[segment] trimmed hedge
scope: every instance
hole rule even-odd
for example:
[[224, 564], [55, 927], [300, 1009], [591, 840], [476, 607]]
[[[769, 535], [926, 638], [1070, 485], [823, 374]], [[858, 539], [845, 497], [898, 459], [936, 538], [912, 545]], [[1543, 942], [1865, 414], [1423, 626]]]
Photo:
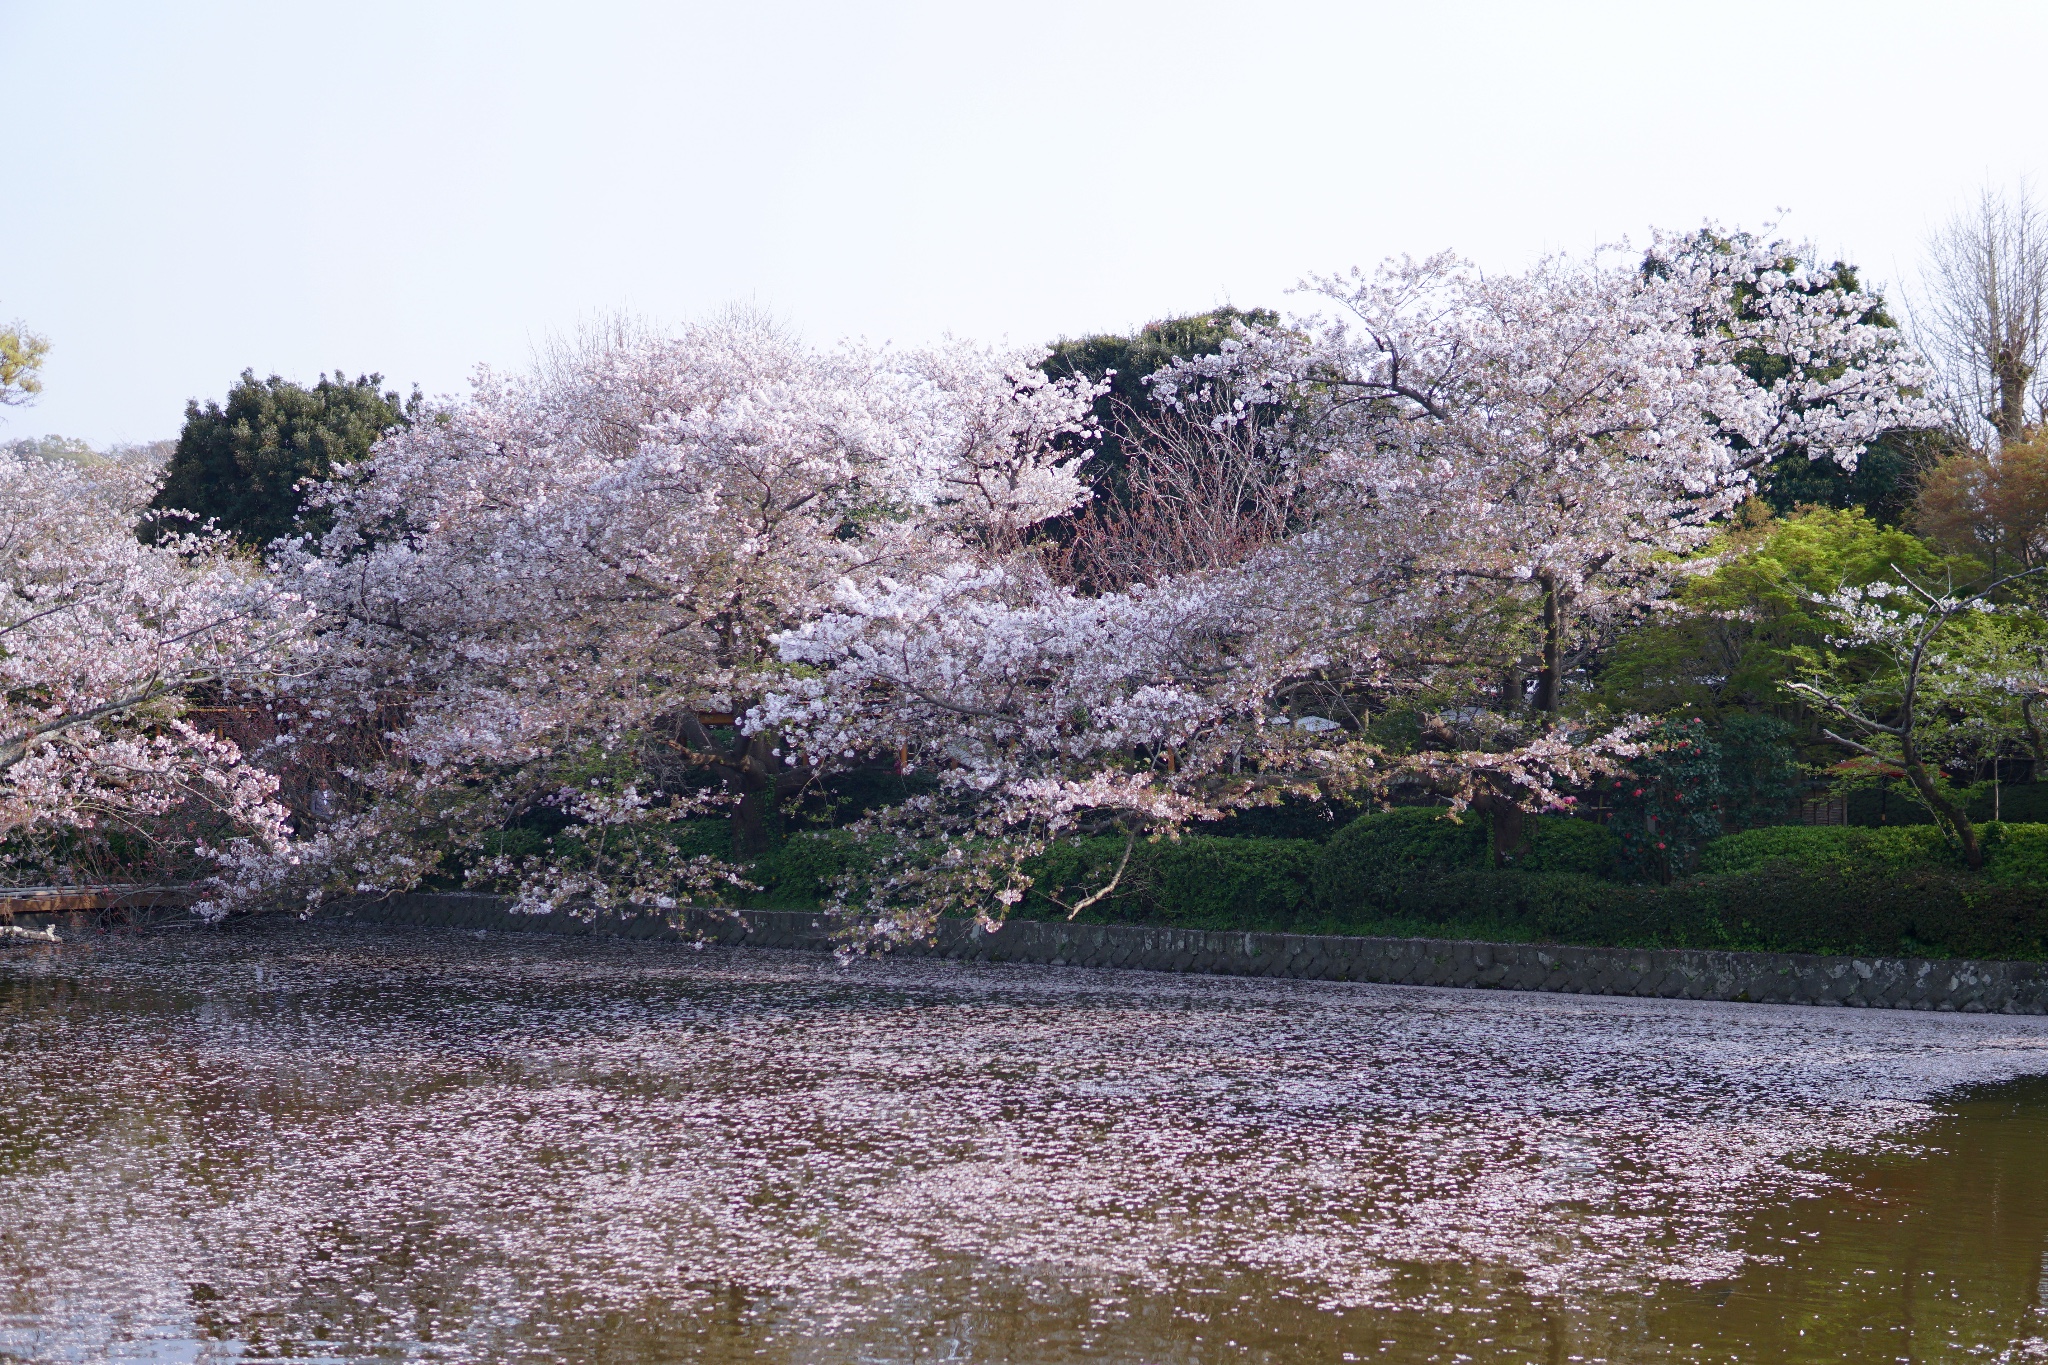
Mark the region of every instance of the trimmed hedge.
[[[1701, 873], [1669, 885], [1631, 885], [1612, 880], [1614, 841], [1599, 825], [1566, 817], [1531, 820], [1528, 851], [1514, 868], [1491, 867], [1489, 832], [1479, 818], [1448, 821], [1438, 809], [1406, 809], [1362, 817], [1325, 842], [1200, 836], [1135, 845], [1120, 887], [1081, 916], [1089, 922], [1152, 923], [1183, 927], [1876, 955], [2048, 959], [2048, 825], [1986, 825], [1987, 876], [1969, 875], [1931, 828], [1772, 827], [1728, 836], [1709, 846]], [[834, 878], [872, 865], [872, 851], [837, 831], [793, 837], [751, 871], [763, 891], [746, 899], [762, 907], [812, 906], [829, 897]], [[1061, 841], [1025, 867], [1036, 882], [1016, 913], [1023, 918], [1065, 918], [1069, 905], [1113, 876], [1126, 844], [1116, 837]]]
[[1523, 871], [1572, 873], [1598, 877], [1609, 877], [1615, 874], [1621, 846], [1615, 835], [1603, 826], [1588, 820], [1565, 817], [1537, 816], [1524, 821], [1529, 850], [1516, 865]]
[[1951, 851], [1940, 830], [1931, 825], [1872, 828], [1845, 826], [1776, 826], [1743, 831], [1716, 840], [1702, 851], [1699, 870], [1704, 873], [1755, 871], [1778, 861], [1809, 871], [1830, 870], [1846, 872], [1856, 869], [1894, 871], [1961, 866], [1959, 856]]
[[[1331, 838], [1313, 876], [1315, 906], [1326, 914], [1341, 914], [1349, 907], [1370, 903], [1401, 885], [1451, 872], [1492, 870], [1492, 836], [1487, 819], [1469, 812], [1455, 820], [1442, 808], [1402, 808], [1358, 818]], [[1534, 816], [1525, 820], [1526, 849], [1513, 868], [1517, 874], [1552, 873], [1599, 877], [1613, 874], [1619, 841], [1598, 823], [1564, 817]]]
[[1997, 883], [1952, 870], [1919, 868], [1903, 871], [1804, 869], [1782, 861], [1758, 869], [1693, 877], [1670, 885], [1624, 885], [1583, 876], [1489, 871], [1458, 873], [1410, 884], [1349, 921], [1353, 932], [1385, 932], [1377, 924], [1412, 926], [1407, 932], [1435, 930], [1442, 935], [1604, 945], [1877, 955], [2038, 959], [2048, 956], [2048, 900], [2037, 887]]
[[[1250, 922], [1292, 922], [1309, 909], [1311, 877], [1325, 847], [1317, 841], [1188, 836], [1177, 840], [1135, 844], [1118, 889], [1083, 913], [1092, 922], [1165, 923], [1188, 927], [1231, 928]], [[1035, 882], [1018, 911], [1023, 918], [1065, 918], [1068, 907], [1112, 878], [1127, 845], [1114, 837], [1062, 841], [1024, 867]]]
[[[1705, 873], [1752, 871], [1782, 861], [1808, 871], [1830, 870], [1844, 874], [1939, 869], [1961, 871], [1961, 855], [1931, 824], [1872, 828], [1847, 826], [1783, 826], [1745, 831], [1719, 839], [1702, 853], [1700, 870]], [[2048, 888], [2048, 824], [1987, 823], [1976, 827], [1985, 852], [1984, 879], [2005, 885], [2028, 885]]]
[[[1230, 928], [1251, 917], [1264, 922], [1288, 922], [1308, 910], [1311, 874], [1324, 847], [1317, 841], [1186, 836], [1179, 840], [1135, 844], [1117, 890], [1090, 908], [1085, 917], [1092, 922], [1168, 922], [1179, 925]], [[873, 866], [875, 853], [844, 832], [797, 834], [750, 868], [749, 877], [763, 889], [746, 900], [761, 908], [810, 907], [829, 899], [839, 876], [863, 873]], [[1016, 913], [1025, 918], [1064, 918], [1067, 906], [1109, 882], [1126, 850], [1123, 838], [1103, 837], [1061, 841], [1024, 866], [1034, 884]]]

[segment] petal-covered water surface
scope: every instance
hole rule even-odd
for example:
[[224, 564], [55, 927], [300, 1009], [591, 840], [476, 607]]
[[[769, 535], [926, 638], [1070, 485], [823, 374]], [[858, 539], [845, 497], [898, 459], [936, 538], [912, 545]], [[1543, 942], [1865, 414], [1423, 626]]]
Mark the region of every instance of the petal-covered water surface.
[[516, 936], [278, 924], [107, 939], [0, 954], [0, 1360], [921, 1361], [2048, 1359], [2048, 1086], [2016, 1079], [2048, 1073], [2048, 1019], [1722, 1005], [909, 961], [836, 962], [800, 954]]

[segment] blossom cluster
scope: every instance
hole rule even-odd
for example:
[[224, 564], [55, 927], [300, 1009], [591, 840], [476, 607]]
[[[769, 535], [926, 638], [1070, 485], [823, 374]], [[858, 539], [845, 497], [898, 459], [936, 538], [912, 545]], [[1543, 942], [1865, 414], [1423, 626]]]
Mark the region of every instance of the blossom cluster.
[[144, 545], [133, 529], [155, 486], [149, 471], [118, 463], [91, 467], [31, 456], [0, 454], [0, 839], [10, 868], [28, 859], [44, 865], [51, 839], [87, 840], [111, 831], [137, 830], [174, 808], [195, 803], [216, 815], [222, 834], [273, 852], [284, 847], [289, 832], [286, 813], [275, 799], [276, 780], [233, 743], [194, 721], [198, 707], [281, 682], [303, 661], [309, 610], [291, 591], [209, 531], [173, 529]]

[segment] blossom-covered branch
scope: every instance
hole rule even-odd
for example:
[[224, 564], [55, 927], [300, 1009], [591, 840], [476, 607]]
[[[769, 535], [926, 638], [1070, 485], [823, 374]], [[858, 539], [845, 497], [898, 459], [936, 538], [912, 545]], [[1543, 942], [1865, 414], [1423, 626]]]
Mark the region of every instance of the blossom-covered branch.
[[151, 472], [119, 464], [88, 468], [61, 461], [0, 454], [0, 833], [10, 862], [56, 876], [52, 840], [89, 838], [110, 828], [148, 835], [151, 820], [192, 804], [214, 812], [225, 831], [271, 851], [282, 847], [288, 830], [272, 777], [250, 763], [236, 744], [191, 722], [193, 701], [276, 684], [301, 661], [308, 612], [299, 600], [210, 532], [174, 532], [144, 546], [134, 528], [156, 484]]

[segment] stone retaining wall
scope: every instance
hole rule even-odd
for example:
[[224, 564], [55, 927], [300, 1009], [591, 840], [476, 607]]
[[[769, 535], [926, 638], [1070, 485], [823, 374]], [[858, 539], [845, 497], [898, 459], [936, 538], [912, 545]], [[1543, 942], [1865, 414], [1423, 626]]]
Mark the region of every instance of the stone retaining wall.
[[[2048, 1014], [2048, 963], [1864, 958], [1693, 950], [1652, 950], [1215, 931], [1014, 920], [990, 935], [963, 921], [946, 921], [934, 945], [897, 949], [904, 954], [967, 960], [1627, 996], [2024, 1014]], [[362, 922], [689, 941], [824, 952], [834, 947], [835, 918], [808, 912], [746, 911], [739, 918], [702, 911], [632, 918], [516, 915], [490, 896], [415, 894], [341, 912]]]

